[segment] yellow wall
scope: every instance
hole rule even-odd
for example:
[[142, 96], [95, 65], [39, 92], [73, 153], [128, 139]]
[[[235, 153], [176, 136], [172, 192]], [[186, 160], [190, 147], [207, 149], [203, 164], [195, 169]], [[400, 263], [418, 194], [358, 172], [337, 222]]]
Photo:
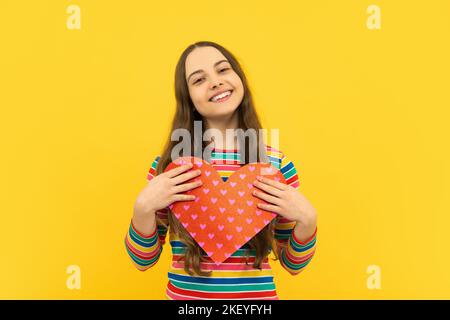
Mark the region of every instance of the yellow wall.
[[[149, 166], [166, 138], [174, 108], [173, 85], [174, 67], [181, 52], [190, 43], [201, 40], [215, 41], [230, 49], [240, 60], [248, 77], [265, 128], [280, 128], [280, 147], [296, 164], [301, 180], [301, 191], [318, 210], [318, 245], [315, 257], [304, 272], [294, 278], [274, 263], [279, 296], [283, 299], [411, 299], [450, 298], [450, 225], [449, 105], [449, 61], [450, 1], [228, 1], [224, 2], [198, 1], [0, 1], [0, 57], [1, 155], [0, 298], [45, 299], [163, 299], [170, 257], [168, 247], [155, 267], [143, 273], [134, 268], [125, 251], [123, 239], [131, 217], [134, 199], [145, 184]], [[370, 30], [367, 26], [367, 9], [373, 3], [381, 8], [381, 29]], [[81, 289], [68, 289], [66, 268], [75, 264], [81, 269]], [[369, 289], [367, 269], [371, 264], [381, 267], [381, 289]], [[81, 29], [69, 29], [67, 7], [74, 4], [81, 9]]]

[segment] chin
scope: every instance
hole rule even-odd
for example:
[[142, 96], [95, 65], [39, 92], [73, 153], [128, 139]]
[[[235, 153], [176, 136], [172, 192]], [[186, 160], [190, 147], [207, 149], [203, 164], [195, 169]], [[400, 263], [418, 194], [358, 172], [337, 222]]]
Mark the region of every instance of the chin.
[[236, 110], [236, 108], [225, 108], [227, 109], [217, 110], [216, 110], [207, 115], [207, 117], [214, 119], [220, 119], [220, 118], [233, 115], [233, 114]]

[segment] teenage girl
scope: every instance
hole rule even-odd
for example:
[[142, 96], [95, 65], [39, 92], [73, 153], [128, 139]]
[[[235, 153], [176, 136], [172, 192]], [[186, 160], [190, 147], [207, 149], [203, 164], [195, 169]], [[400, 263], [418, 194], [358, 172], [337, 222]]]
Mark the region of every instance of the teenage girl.
[[[299, 191], [299, 181], [296, 168], [289, 158], [280, 151], [259, 141], [257, 146], [263, 150], [273, 166], [280, 170], [286, 179], [287, 185], [266, 177], [254, 181], [253, 197], [265, 200], [266, 204], [258, 203], [259, 208], [278, 214], [276, 218], [248, 242], [225, 261], [218, 265], [212, 261], [173, 215], [169, 206], [176, 201], [193, 201], [195, 196], [183, 193], [201, 186], [201, 181], [188, 182], [201, 174], [196, 170], [190, 170], [192, 165], [186, 164], [165, 172], [166, 166], [175, 159], [171, 159], [172, 148], [178, 143], [169, 138], [162, 154], [155, 157], [147, 176], [148, 183], [138, 196], [134, 205], [134, 211], [125, 240], [125, 245], [132, 262], [139, 270], [144, 271], [155, 265], [159, 259], [169, 230], [173, 258], [169, 272], [166, 293], [167, 299], [278, 299], [268, 256], [272, 251], [283, 268], [293, 275], [299, 274], [311, 260], [316, 249], [317, 217], [315, 209]], [[185, 128], [194, 136], [194, 121], [201, 121], [205, 129], [219, 129], [226, 137], [226, 129], [254, 129], [258, 132], [261, 127], [243, 71], [236, 58], [228, 50], [213, 42], [198, 42], [188, 47], [182, 54], [176, 67], [175, 78], [175, 91], [177, 106], [171, 129]], [[237, 139], [233, 141], [213, 141], [213, 151], [209, 162], [217, 171], [224, 181], [241, 166], [249, 162], [249, 147], [242, 153]], [[196, 146], [192, 141], [193, 150], [206, 147], [203, 142]]]

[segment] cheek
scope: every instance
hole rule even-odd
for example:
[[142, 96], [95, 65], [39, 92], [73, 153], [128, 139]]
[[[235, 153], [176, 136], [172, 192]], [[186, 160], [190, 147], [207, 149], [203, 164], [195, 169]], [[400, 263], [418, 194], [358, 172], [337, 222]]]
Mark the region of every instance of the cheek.
[[240, 78], [237, 74], [234, 74], [233, 78], [232, 79], [232, 83], [234, 88], [241, 92], [243, 92], [243, 84]]
[[243, 98], [244, 94], [244, 90], [242, 82], [240, 78], [236, 74], [236, 79], [234, 79], [233, 84], [234, 89], [235, 87], [236, 98], [240, 100]]
[[201, 90], [201, 88], [193, 88], [195, 89], [190, 89], [189, 92], [191, 99], [193, 103], [197, 108], [204, 104], [205, 96], [204, 90]]

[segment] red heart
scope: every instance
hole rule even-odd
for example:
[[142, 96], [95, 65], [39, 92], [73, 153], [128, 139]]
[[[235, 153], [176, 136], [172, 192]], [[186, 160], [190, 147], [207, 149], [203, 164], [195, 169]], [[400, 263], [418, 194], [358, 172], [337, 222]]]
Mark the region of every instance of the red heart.
[[268, 163], [253, 163], [242, 166], [224, 182], [213, 166], [200, 158], [192, 157], [181, 157], [169, 164], [164, 171], [189, 163], [195, 164], [191, 170], [201, 169], [200, 175], [183, 183], [195, 181], [200, 179], [204, 183], [200, 186], [184, 193], [197, 196], [196, 200], [174, 202], [169, 207], [188, 232], [214, 262], [221, 263], [229, 257], [259, 232], [276, 217], [275, 213], [263, 210], [257, 207], [257, 203], [269, 203], [251, 194], [254, 189], [253, 182], [259, 174], [286, 184], [285, 178], [280, 171]]

